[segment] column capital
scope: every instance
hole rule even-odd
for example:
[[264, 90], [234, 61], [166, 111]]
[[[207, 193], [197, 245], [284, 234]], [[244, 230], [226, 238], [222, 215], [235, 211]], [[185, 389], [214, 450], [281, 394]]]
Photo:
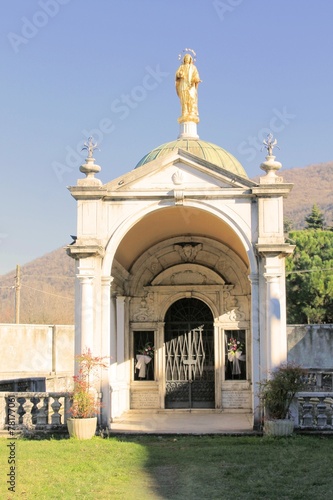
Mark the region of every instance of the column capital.
[[116, 298], [117, 302], [119, 303], [123, 302], [124, 304], [126, 297], [126, 296], [121, 295], [117, 295]]
[[259, 281], [259, 277], [258, 273], [254, 274], [255, 273], [248, 275], [248, 278], [252, 286], [253, 285], [258, 285]]
[[79, 281], [81, 285], [86, 284], [91, 284], [93, 281], [94, 277], [93, 275], [89, 275], [77, 274], [76, 277]]
[[255, 245], [256, 250], [257, 248], [258, 253], [265, 257], [273, 257], [277, 256], [286, 257], [291, 254], [292, 254], [295, 248], [295, 245], [290, 245], [289, 243], [271, 244], [266, 244], [261, 243], [260, 245], [259, 243]]
[[268, 273], [264, 273], [263, 275], [267, 283], [278, 283], [282, 275], [282, 273], [276, 273], [272, 274]]
[[101, 282], [102, 286], [111, 286], [114, 279], [112, 276], [108, 275], [109, 276], [101, 276]]

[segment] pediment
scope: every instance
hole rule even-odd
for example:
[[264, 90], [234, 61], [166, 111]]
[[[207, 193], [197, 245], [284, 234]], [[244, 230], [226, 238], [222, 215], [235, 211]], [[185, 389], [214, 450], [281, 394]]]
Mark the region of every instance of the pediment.
[[142, 166], [106, 184], [106, 190], [119, 192], [157, 190], [170, 191], [178, 188], [183, 189], [195, 190], [200, 189], [227, 189], [234, 188], [248, 189], [257, 185], [256, 183], [226, 170], [183, 150], [177, 150], [177, 151]]

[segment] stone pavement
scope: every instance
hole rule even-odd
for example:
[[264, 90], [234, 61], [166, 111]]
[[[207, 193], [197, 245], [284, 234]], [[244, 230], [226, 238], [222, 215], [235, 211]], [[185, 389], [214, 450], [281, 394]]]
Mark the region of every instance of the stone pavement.
[[136, 434], [238, 434], [257, 434], [253, 431], [252, 414], [248, 413], [228, 413], [218, 410], [173, 410], [143, 411], [131, 410], [111, 423], [111, 434], [135, 433]]

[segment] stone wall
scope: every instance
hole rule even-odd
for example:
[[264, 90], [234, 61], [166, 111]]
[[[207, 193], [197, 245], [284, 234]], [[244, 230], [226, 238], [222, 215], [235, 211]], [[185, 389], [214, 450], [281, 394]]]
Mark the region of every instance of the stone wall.
[[46, 391], [67, 390], [72, 384], [72, 379], [74, 368], [74, 326], [70, 325], [48, 325], [16, 324], [0, 324], [0, 341], [1, 345], [0, 372], [0, 380], [34, 377], [46, 377]]
[[[74, 367], [74, 325], [44, 325], [0, 324], [0, 339], [1, 347], [0, 370], [0, 380], [33, 377], [45, 377], [47, 391], [65, 390], [71, 384]], [[324, 325], [291, 325], [287, 326], [288, 340], [288, 361], [297, 363], [306, 368], [318, 370], [333, 370], [333, 324]]]
[[288, 341], [288, 361], [299, 364], [305, 368], [323, 370], [333, 370], [333, 324], [325, 324], [321, 325], [289, 325], [287, 329]]

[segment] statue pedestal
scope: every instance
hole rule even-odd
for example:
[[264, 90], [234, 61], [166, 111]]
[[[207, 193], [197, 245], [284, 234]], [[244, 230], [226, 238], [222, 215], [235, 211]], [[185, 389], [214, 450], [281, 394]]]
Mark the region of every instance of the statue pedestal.
[[199, 139], [199, 137], [197, 133], [197, 123], [188, 121], [189, 122], [184, 122], [180, 123], [180, 132], [178, 138], [178, 139], [182, 138], [195, 139]]

